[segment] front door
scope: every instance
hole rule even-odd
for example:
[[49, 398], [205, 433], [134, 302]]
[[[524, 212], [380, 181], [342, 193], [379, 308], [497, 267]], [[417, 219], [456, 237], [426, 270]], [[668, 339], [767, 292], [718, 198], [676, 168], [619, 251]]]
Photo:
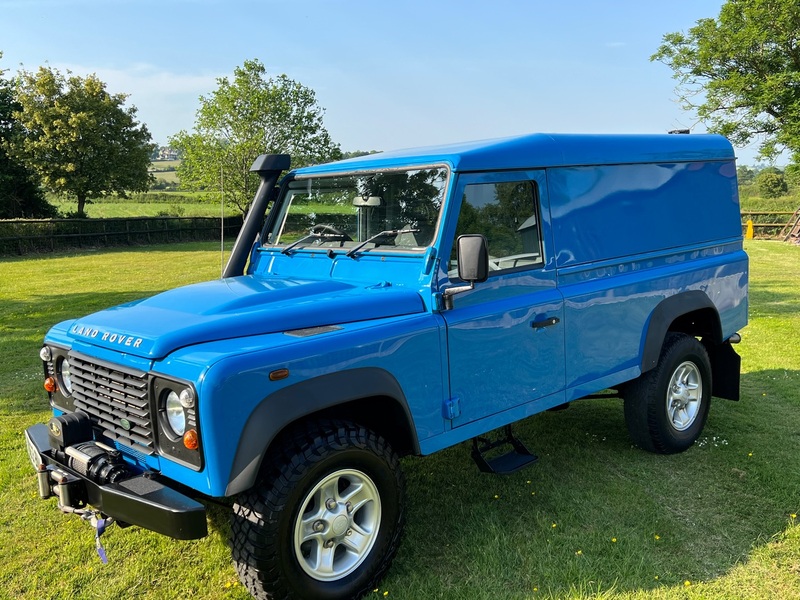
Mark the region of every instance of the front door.
[[[460, 414], [451, 423], [456, 427], [561, 392], [565, 384], [563, 299], [557, 287], [552, 253], [544, 170], [524, 172], [461, 175], [457, 191], [462, 199], [455, 236], [474, 233], [484, 234], [488, 241], [490, 260], [489, 278], [472, 290], [454, 296], [454, 308], [442, 313], [446, 322], [449, 360], [450, 396], [459, 400]], [[453, 254], [449, 267], [450, 285], [464, 285], [457, 277], [457, 262]]]

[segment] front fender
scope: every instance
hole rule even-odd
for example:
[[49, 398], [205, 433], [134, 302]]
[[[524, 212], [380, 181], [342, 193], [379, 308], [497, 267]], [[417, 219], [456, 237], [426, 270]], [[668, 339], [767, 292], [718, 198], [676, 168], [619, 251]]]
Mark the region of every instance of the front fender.
[[360, 399], [386, 397], [393, 399], [402, 407], [412, 438], [414, 452], [419, 453], [419, 443], [405, 396], [399, 382], [388, 372], [375, 366], [335, 372], [297, 383], [279, 390], [267, 397], [256, 407], [245, 424], [235, 455], [225, 495], [230, 496], [246, 490], [255, 484], [267, 449], [281, 431], [294, 422], [320, 411]]

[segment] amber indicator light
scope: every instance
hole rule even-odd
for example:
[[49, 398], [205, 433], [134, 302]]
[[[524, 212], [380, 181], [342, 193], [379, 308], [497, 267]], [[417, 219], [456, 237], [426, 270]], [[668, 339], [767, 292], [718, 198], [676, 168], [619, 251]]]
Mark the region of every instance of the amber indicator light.
[[57, 385], [56, 381], [54, 377], [50, 376], [45, 379], [44, 384], [44, 388], [47, 392], [52, 393], [57, 390]]
[[199, 439], [196, 430], [190, 428], [183, 436], [183, 442], [185, 447], [190, 450], [196, 450], [199, 446]]
[[269, 374], [269, 379], [272, 381], [277, 381], [285, 379], [289, 376], [289, 369], [279, 369], [274, 371]]

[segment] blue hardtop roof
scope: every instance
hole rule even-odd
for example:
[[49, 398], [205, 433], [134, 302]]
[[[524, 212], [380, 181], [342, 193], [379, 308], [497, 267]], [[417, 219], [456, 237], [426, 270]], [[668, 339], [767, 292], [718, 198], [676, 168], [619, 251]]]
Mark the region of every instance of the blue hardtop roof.
[[535, 133], [528, 135], [384, 152], [297, 169], [294, 176], [393, 168], [417, 165], [445, 164], [455, 171], [465, 172], [472, 171], [520, 169], [565, 166], [649, 163], [661, 163], [732, 160], [736, 157], [730, 142], [723, 136], [706, 134], [554, 134]]

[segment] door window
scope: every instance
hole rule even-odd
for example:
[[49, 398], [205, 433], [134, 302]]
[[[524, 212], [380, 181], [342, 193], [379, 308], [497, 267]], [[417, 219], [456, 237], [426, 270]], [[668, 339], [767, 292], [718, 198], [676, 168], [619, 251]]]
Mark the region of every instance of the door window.
[[[488, 240], [490, 275], [503, 271], [542, 265], [541, 227], [538, 211], [538, 199], [536, 183], [532, 181], [515, 181], [513, 182], [480, 183], [465, 185], [455, 237], [465, 234], [483, 234]], [[451, 259], [451, 278], [457, 271], [457, 257], [454, 249]]]

